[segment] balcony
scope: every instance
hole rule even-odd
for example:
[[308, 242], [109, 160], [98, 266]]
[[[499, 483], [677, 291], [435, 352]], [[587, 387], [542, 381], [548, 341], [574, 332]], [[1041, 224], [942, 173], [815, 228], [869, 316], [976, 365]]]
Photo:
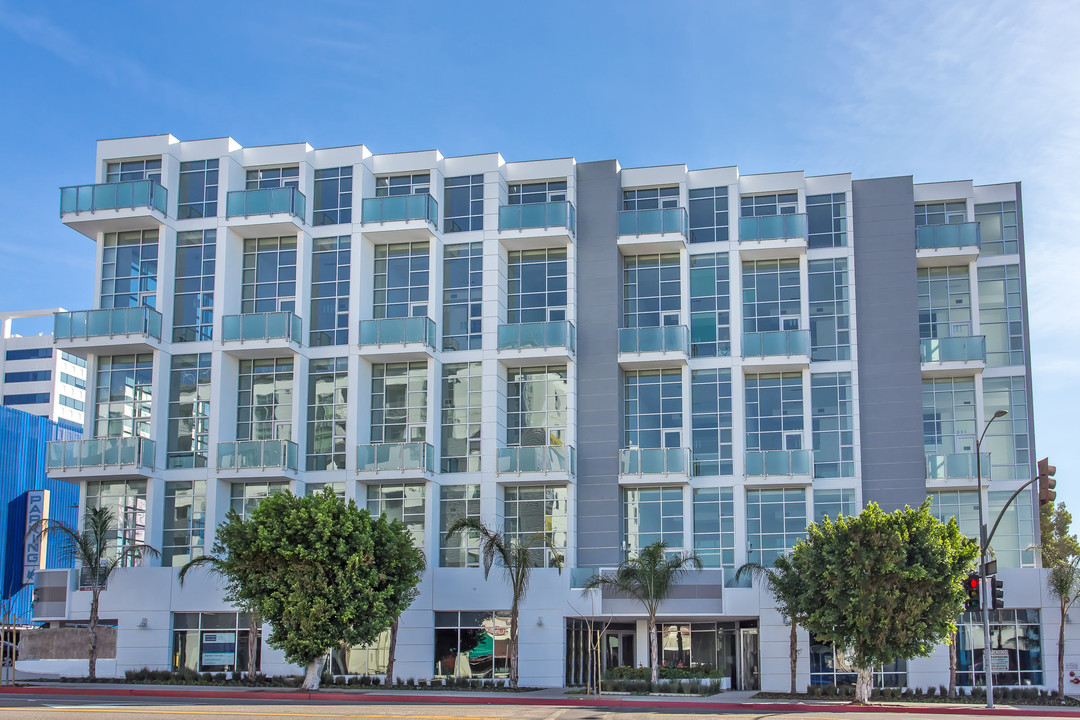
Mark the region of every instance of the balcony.
[[274, 233], [285, 235], [296, 234], [306, 223], [306, 198], [298, 189], [290, 187], [279, 187], [227, 192], [226, 222], [232, 230], [243, 237], [250, 238], [263, 236]]
[[139, 306], [137, 307], [61, 312], [54, 313], [54, 325], [53, 342], [57, 347], [83, 358], [88, 354], [128, 354], [144, 352], [152, 352], [161, 348], [162, 315], [151, 307]]
[[951, 265], [974, 261], [978, 256], [981, 249], [981, 235], [979, 223], [974, 222], [939, 225], [916, 226], [916, 254], [919, 267], [927, 267]]
[[618, 245], [621, 253], [629, 255], [658, 252], [676, 252], [686, 248], [688, 228], [688, 216], [684, 207], [655, 209], [620, 211], [618, 217]]
[[937, 454], [928, 454], [926, 456], [926, 480], [939, 482], [956, 481], [963, 483], [977, 483], [977, 474], [980, 470], [985, 481], [990, 479], [991, 466], [989, 453], [982, 453], [977, 464], [975, 453]]
[[792, 369], [809, 367], [810, 335], [809, 330], [781, 330], [760, 332], [744, 333], [742, 340], [742, 352], [744, 359], [744, 366], [753, 369]]
[[497, 340], [500, 360], [509, 365], [521, 365], [538, 360], [567, 361], [572, 360], [576, 350], [576, 329], [570, 321], [550, 321], [537, 323], [505, 324], [498, 327]]
[[935, 338], [924, 338], [920, 340], [920, 352], [923, 375], [929, 377], [943, 377], [955, 375], [974, 375], [979, 373], [985, 368], [986, 358], [986, 347], [985, 336], [974, 336], [947, 337]]
[[388, 243], [430, 240], [434, 238], [439, 223], [437, 202], [429, 193], [386, 197], [366, 198], [362, 200], [362, 231], [373, 243]]
[[771, 216], [745, 217], [739, 219], [739, 245], [740, 255], [750, 259], [773, 259], [804, 254], [807, 247], [807, 220], [805, 214], [784, 214]]
[[364, 320], [360, 323], [360, 334], [359, 343], [362, 355], [378, 355], [381, 360], [425, 360], [433, 354], [437, 340], [435, 322], [427, 317], [411, 317], [407, 318], [388, 318]]
[[62, 187], [60, 213], [62, 222], [92, 239], [96, 239], [97, 233], [156, 228], [165, 221], [167, 209], [167, 190], [154, 180], [135, 181]]
[[555, 479], [570, 480], [576, 473], [576, 452], [574, 447], [566, 445], [550, 445], [546, 446], [514, 446], [497, 448], [496, 469], [497, 474], [533, 475], [535, 480], [545, 482]]
[[676, 480], [687, 480], [690, 470], [690, 449], [685, 447], [673, 448], [625, 448], [619, 450], [619, 483], [624, 484], [649, 484], [655, 482], [673, 482], [672, 475], [677, 476]]
[[231, 479], [243, 479], [290, 480], [296, 478], [298, 467], [298, 443], [284, 440], [219, 441], [217, 451], [217, 467], [221, 476]]
[[810, 482], [813, 472], [811, 451], [807, 449], [791, 450], [749, 451], [745, 452], [745, 467], [744, 474], [749, 477], [788, 477], [801, 476], [806, 482]]
[[576, 230], [576, 210], [573, 204], [567, 201], [499, 206], [499, 225], [500, 239], [507, 248], [513, 250], [535, 249], [557, 245], [567, 245], [573, 241]]
[[46, 462], [47, 474], [54, 479], [79, 480], [105, 477], [123, 479], [147, 478], [154, 471], [156, 446], [154, 440], [138, 437], [119, 438], [103, 438], [69, 441], [50, 441], [47, 445]]
[[689, 330], [685, 325], [632, 328], [619, 328], [619, 363], [623, 366], [643, 369], [650, 368], [670, 367], [686, 363], [689, 356]]
[[283, 351], [290, 351], [303, 345], [302, 340], [302, 319], [289, 311], [235, 315], [227, 315], [222, 318], [222, 343], [225, 351], [238, 357], [250, 358], [279, 357]]
[[413, 443], [383, 443], [358, 445], [356, 472], [359, 480], [414, 479], [431, 479], [434, 473], [435, 450], [430, 443], [415, 442]]

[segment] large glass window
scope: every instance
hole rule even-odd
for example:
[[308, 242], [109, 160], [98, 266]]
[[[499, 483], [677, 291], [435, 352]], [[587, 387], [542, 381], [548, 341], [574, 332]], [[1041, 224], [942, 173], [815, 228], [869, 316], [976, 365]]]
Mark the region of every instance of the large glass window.
[[334, 168], [316, 169], [314, 173], [313, 225], [317, 226], [352, 222], [352, 192], [353, 170], [351, 166]]
[[567, 291], [567, 256], [565, 247], [534, 250], [510, 251], [508, 257], [507, 313], [509, 324], [542, 322], [566, 319]]
[[[1000, 568], [1035, 567], [1035, 525], [1032, 496], [1030, 490], [1020, 494], [1005, 512], [991, 545]], [[967, 491], [945, 491], [928, 493], [932, 503], [930, 512], [942, 522], [948, 522], [950, 518], [956, 518], [960, 531], [969, 538], [977, 539], [979, 535], [978, 516], [978, 495], [975, 490]], [[985, 514], [991, 519], [996, 518], [1012, 495], [1012, 491], [990, 491]]]
[[482, 363], [444, 364], [442, 373], [441, 452], [441, 472], [480, 472], [481, 463]]
[[479, 567], [479, 536], [473, 532], [460, 532], [448, 539], [447, 532], [450, 526], [461, 517], [480, 519], [480, 485], [470, 485], [444, 486], [440, 487], [440, 532], [439, 563], [440, 567]]
[[[990, 611], [990, 625], [991, 671], [995, 688], [1009, 686], [1041, 686], [1050, 679], [1044, 677], [1044, 663], [1041, 639], [1040, 609], [1005, 609]], [[957, 661], [957, 684], [963, 686], [983, 685], [985, 681], [984, 653], [985, 645], [981, 613], [963, 613], [958, 624]]]
[[177, 219], [213, 217], [217, 216], [218, 175], [219, 159], [206, 160], [180, 163]]
[[116, 233], [105, 233], [102, 252], [101, 309], [146, 306], [152, 308], [156, 306], [156, 292], [158, 249], [158, 229], [128, 231]]
[[808, 265], [808, 295], [809, 325], [811, 341], [811, 359], [815, 361], [851, 360], [850, 297], [848, 263], [844, 257], [820, 260], [809, 260]]
[[482, 268], [483, 244], [478, 242], [466, 244], [444, 246], [443, 341], [443, 350], [462, 350], [480, 348], [482, 336], [482, 293], [483, 289]]
[[[214, 613], [173, 613], [173, 643], [172, 670], [188, 669], [197, 672], [207, 672], [246, 671], [249, 665], [248, 646], [250, 630], [250, 615], [243, 613], [218, 612]], [[261, 627], [256, 642], [256, 669], [261, 666]]]
[[1027, 480], [1034, 476], [1031, 458], [1031, 441], [1029, 435], [1026, 378], [1022, 375], [992, 378], [983, 378], [983, 399], [984, 417], [989, 418], [999, 410], [1006, 410], [1009, 414], [993, 422], [987, 431], [982, 446], [983, 451], [991, 454], [991, 480]]
[[972, 331], [972, 315], [969, 272], [966, 266], [946, 267], [918, 268], [919, 329], [921, 338], [939, 338], [969, 336]]
[[[7, 350], [4, 357], [8, 361], [19, 360], [36, 359], [51, 358], [53, 354], [53, 347], [45, 347], [41, 348], [30, 348]], [[81, 367], [85, 367], [85, 361], [81, 361], [84, 363]]]
[[206, 510], [206, 480], [196, 481], [166, 482], [165, 490], [164, 530], [162, 544], [162, 565], [169, 567], [180, 567], [192, 559], [204, 554]]
[[350, 648], [331, 648], [331, 665], [330, 670], [333, 675], [384, 675], [387, 670], [390, 652], [390, 630], [384, 630], [370, 646], [354, 646]]
[[751, 489], [747, 491], [747, 558], [749, 562], [771, 567], [776, 558], [790, 550], [798, 540], [804, 537], [807, 524], [806, 491], [800, 488], [782, 488], [767, 490]]
[[4, 374], [4, 382], [7, 383], [50, 381], [52, 377], [52, 370], [38, 370], [34, 371], [9, 372]]
[[947, 202], [915, 204], [915, 223], [917, 227], [931, 225], [938, 225], [963, 223], [967, 221], [966, 202], [961, 201], [957, 202]]
[[388, 519], [402, 521], [408, 528], [412, 536], [414, 546], [422, 549], [425, 545], [426, 490], [424, 484], [396, 484], [394, 485], [368, 485], [367, 490], [367, 509], [375, 516], [386, 514]]
[[[106, 508], [111, 509], [117, 531], [106, 541], [108, 556], [117, 557], [128, 548], [135, 545], [148, 543], [145, 532], [147, 505], [146, 507], [147, 480], [103, 480], [101, 481], [88, 481], [85, 486], [86, 490], [85, 509]], [[142, 563], [142, 558], [134, 558], [128, 556], [123, 559], [123, 566], [136, 566]]]
[[1018, 253], [1018, 223], [1015, 201], [995, 203], [984, 203], [975, 205], [975, 218], [980, 225], [981, 245], [980, 254], [987, 256]]
[[151, 437], [150, 429], [152, 402], [153, 353], [135, 355], [111, 356], [99, 356], [95, 400], [95, 418], [94, 435], [99, 438], [132, 437]]
[[676, 252], [671, 254], [631, 256], [624, 258], [623, 327], [630, 328], [678, 325], [681, 303], [680, 259]]
[[803, 448], [803, 438], [804, 430], [802, 377], [800, 373], [784, 373], [780, 374], [746, 374], [745, 386], [746, 450], [753, 451], [797, 450]]
[[483, 211], [484, 182], [482, 173], [474, 175], [446, 178], [444, 184], [444, 233], [483, 230]]
[[855, 477], [854, 440], [854, 407], [851, 372], [835, 373], [815, 373], [811, 375], [811, 413], [813, 440], [814, 478]]
[[508, 188], [508, 205], [534, 204], [565, 201], [567, 194], [567, 180], [553, 180], [519, 184], [510, 184]]
[[287, 167], [265, 168], [246, 171], [246, 190], [286, 187], [299, 188], [299, 169], [297, 165]]
[[375, 246], [373, 310], [373, 317], [377, 319], [385, 318], [428, 317], [429, 284], [429, 242], [415, 242]]
[[627, 190], [623, 190], [623, 210], [641, 210], [663, 208], [675, 208], [679, 206], [679, 187], [669, 187], [655, 188], [643, 188]]
[[730, 355], [730, 291], [729, 262], [727, 253], [690, 255], [690, 314], [691, 356], [696, 357], [725, 357]]
[[563, 445], [566, 440], [567, 408], [567, 366], [508, 368], [507, 383], [507, 412], [506, 416], [507, 442], [508, 446], [532, 446]]
[[689, 222], [690, 234], [689, 238], [691, 243], [712, 242], [723, 242], [729, 240], [729, 221], [728, 190], [727, 186], [689, 189]]
[[1019, 265], [1009, 265], [978, 268], [980, 332], [986, 336], [987, 356], [987, 366], [994, 367], [1025, 364], [1023, 325], [1022, 291]]
[[49, 403], [51, 397], [50, 393], [22, 393], [20, 394], [4, 394], [3, 399], [3, 405], [19, 405], [40, 404]]
[[683, 531], [684, 527], [683, 490], [681, 486], [625, 488], [623, 492], [623, 540], [627, 556], [635, 556], [642, 548], [657, 542], [664, 542], [668, 553], [679, 553], [684, 547]]
[[[506, 487], [504, 493], [504, 519], [505, 531], [508, 536], [523, 544], [539, 533], [546, 535], [553, 545], [561, 551], [557, 555], [562, 563], [567, 545], [567, 495], [565, 486], [540, 485], [536, 486]], [[538, 541], [532, 545], [530, 553], [537, 567], [555, 567], [552, 551]]]
[[692, 408], [692, 471], [695, 476], [731, 475], [733, 470], [732, 389], [730, 369], [692, 370], [691, 404]]
[[807, 195], [806, 202], [808, 233], [808, 247], [812, 249], [842, 247], [847, 245], [847, 228], [846, 192], [820, 195]]
[[827, 516], [834, 522], [841, 514], [848, 518], [857, 514], [856, 493], [854, 489], [842, 488], [844, 489], [828, 489], [814, 490], [813, 494], [814, 510], [814, 522], [821, 522]]
[[348, 412], [347, 404], [348, 386], [348, 358], [311, 359], [309, 368], [307, 430], [307, 451], [306, 466], [308, 471], [329, 470], [344, 470], [346, 459], [346, 432]]
[[493, 678], [506, 678], [509, 672], [509, 657], [510, 613], [505, 611], [455, 612], [436, 612], [435, 613], [435, 662], [434, 677]]
[[749, 333], [799, 329], [801, 312], [800, 263], [798, 259], [743, 261], [743, 331]]
[[682, 400], [681, 371], [677, 369], [626, 371], [624, 377], [624, 448], [672, 448], [683, 447], [682, 436]]
[[216, 257], [216, 229], [177, 232], [177, 239], [174, 293], [173, 342], [212, 340], [214, 284]]
[[289, 490], [289, 483], [285, 481], [276, 481], [274, 482], [241, 482], [231, 483], [230, 502], [230, 509], [238, 513], [242, 519], [247, 519], [261, 501], [273, 494]]
[[707, 568], [723, 568], [727, 570], [735, 570], [735, 553], [734, 504], [733, 489], [729, 487], [693, 489], [694, 530], [694, 550]]
[[291, 236], [244, 239], [241, 312], [245, 314], [284, 311], [295, 312], [296, 276], [296, 236]]
[[[837, 649], [830, 643], [820, 640], [811, 634], [810, 641], [810, 685], [852, 685], [856, 683], [858, 670], [842, 649]], [[890, 663], [873, 667], [873, 687], [878, 689], [885, 688], [902, 688], [907, 686], [907, 660], [897, 659]]]
[[292, 357], [240, 360], [236, 440], [291, 440], [293, 378], [294, 362]]
[[797, 213], [798, 201], [797, 193], [773, 194], [749, 196], [741, 196], [740, 217], [758, 217]]
[[312, 241], [311, 306], [309, 319], [310, 333], [310, 346], [347, 345], [349, 328], [350, 260], [351, 238], [347, 236], [316, 238]]
[[133, 160], [107, 163], [105, 182], [110, 183], [138, 181], [146, 179], [161, 183], [161, 158], [142, 160]]
[[167, 463], [167, 468], [183, 468], [206, 467], [208, 454], [211, 392], [211, 355], [207, 353], [187, 355], [176, 355], [172, 357], [170, 375]]
[[376, 177], [376, 197], [398, 196], [416, 194], [430, 194], [430, 173], [425, 172], [408, 175], [392, 176], [382, 176]]
[[427, 362], [422, 362], [378, 364], [372, 366], [371, 419], [371, 443], [409, 443], [426, 441], [427, 407]]
[[974, 453], [974, 437], [976, 426], [975, 384], [972, 378], [926, 378], [922, 382], [923, 415], [925, 452], [929, 454], [963, 454]]

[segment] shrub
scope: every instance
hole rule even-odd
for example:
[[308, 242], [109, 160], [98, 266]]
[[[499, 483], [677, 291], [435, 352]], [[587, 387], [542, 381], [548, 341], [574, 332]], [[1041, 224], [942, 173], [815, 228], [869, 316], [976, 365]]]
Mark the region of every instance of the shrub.
[[687, 693], [692, 694], [699, 694], [702, 692], [703, 684], [701, 679], [695, 678], [691, 678], [685, 684]]
[[423, 688], [427, 687], [427, 680], [425, 679], [419, 679], [417, 682], [418, 687]]
[[933, 686], [929, 686], [926, 690], [925, 697], [934, 697], [936, 693], [937, 689]]
[[909, 688], [905, 688], [901, 693], [901, 697], [905, 699], [910, 699], [913, 694], [912, 690]]
[[372, 676], [370, 680], [371, 680], [371, 687], [377, 687], [381, 686], [383, 678], [379, 676]]
[[1037, 694], [1034, 688], [1027, 687], [1022, 690], [1022, 698], [1025, 700], [1033, 700], [1037, 699]]
[[202, 682], [206, 683], [210, 683], [213, 681], [213, 677], [211, 673], [205, 672], [201, 674], [201, 678]]
[[505, 687], [506, 681], [502, 679], [500, 679], [495, 681], [495, 685], [497, 689], [501, 690]]
[[938, 689], [940, 697], [948, 697], [949, 694], [947, 686], [941, 684]]
[[959, 698], [963, 698], [967, 696], [966, 692], [963, 687], [958, 687], [956, 688], [957, 692], [957, 697]]
[[470, 689], [477, 690], [481, 688], [481, 680], [473, 678], [468, 678], [468, 686]]
[[822, 687], [819, 685], [810, 685], [807, 689], [807, 694], [813, 697], [821, 697], [822, 693]]

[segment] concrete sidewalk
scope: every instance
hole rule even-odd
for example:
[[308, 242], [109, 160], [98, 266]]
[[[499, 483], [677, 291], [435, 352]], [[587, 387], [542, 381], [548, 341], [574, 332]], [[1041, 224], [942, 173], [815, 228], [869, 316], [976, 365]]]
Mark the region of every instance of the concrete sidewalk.
[[415, 705], [440, 704], [456, 704], [591, 707], [630, 711], [652, 710], [661, 712], [691, 710], [712, 711], [865, 713], [869, 712], [926, 713], [941, 715], [972, 715], [1012, 717], [1029, 717], [1033, 714], [1080, 718], [1080, 707], [998, 705], [992, 710], [973, 704], [889, 702], [865, 707], [854, 706], [845, 701], [755, 700], [752, 692], [729, 691], [706, 697], [681, 696], [605, 695], [601, 697], [568, 694], [560, 687], [518, 693], [502, 692], [461, 692], [437, 690], [415, 691], [388, 691], [384, 689], [352, 689], [330, 686], [316, 692], [270, 687], [192, 686], [113, 683], [45, 682], [23, 682], [16, 686], [1, 686], [0, 693], [9, 694], [95, 697], [140, 697], [162, 699], [224, 701], [228, 700], [318, 702]]

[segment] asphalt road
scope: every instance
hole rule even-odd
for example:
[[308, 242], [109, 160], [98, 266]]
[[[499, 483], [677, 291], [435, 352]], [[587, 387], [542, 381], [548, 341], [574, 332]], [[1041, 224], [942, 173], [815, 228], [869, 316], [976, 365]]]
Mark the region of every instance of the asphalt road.
[[[0, 695], [0, 719], [53, 720], [57, 718], [76, 720], [91, 720], [148, 718], [152, 720], [248, 720], [254, 718], [302, 719], [307, 718], [352, 718], [362, 720], [658, 720], [713, 715], [742, 720], [873, 720], [889, 717], [893, 720], [926, 720], [930, 718], [978, 718], [978, 715], [940, 715], [933, 713], [846, 712], [834, 713], [825, 712], [809, 713], [793, 708], [791, 712], [713, 711], [670, 712], [579, 708], [473, 705], [384, 705], [328, 702], [324, 703], [269, 702], [265, 700], [237, 700], [226, 703], [204, 700], [180, 703], [175, 698], [155, 699], [111, 700], [99, 697], [53, 696], [43, 695]], [[1030, 718], [1061, 718], [1055, 712], [1031, 708]]]

